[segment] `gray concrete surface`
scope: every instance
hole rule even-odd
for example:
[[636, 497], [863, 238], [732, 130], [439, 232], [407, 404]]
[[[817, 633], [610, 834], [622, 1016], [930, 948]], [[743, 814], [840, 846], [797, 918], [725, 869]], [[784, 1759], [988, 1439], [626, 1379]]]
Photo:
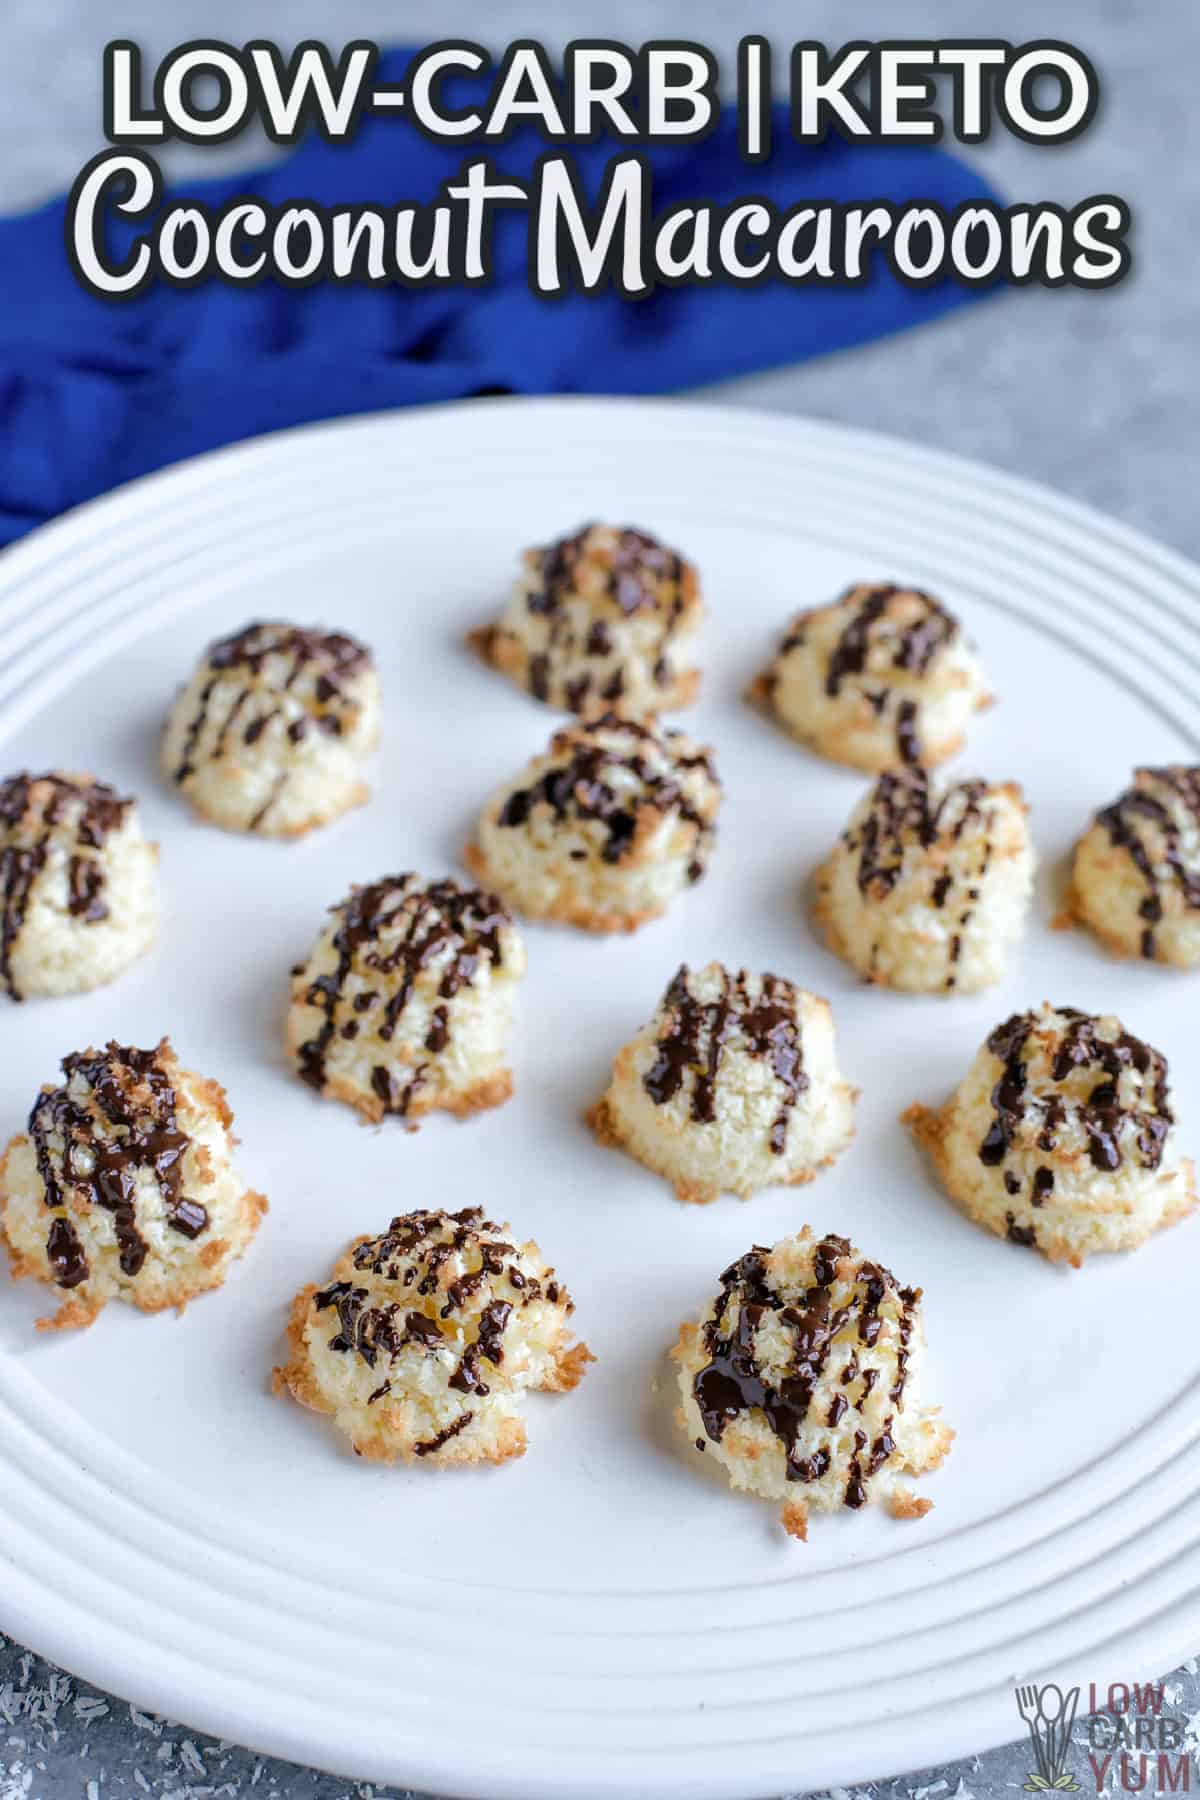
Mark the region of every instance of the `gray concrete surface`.
[[[1105, 101], [1091, 130], [1073, 145], [1039, 150], [1001, 138], [974, 153], [1012, 198], [1072, 201], [1097, 191], [1121, 193], [1134, 206], [1135, 269], [1124, 285], [1101, 294], [1016, 292], [921, 331], [813, 363], [723, 384], [705, 397], [875, 427], [1041, 479], [1192, 554], [1200, 553], [1200, 510], [1196, 498], [1196, 292], [1200, 276], [1200, 8], [1191, 0], [909, 0], [902, 5], [841, 0], [762, 0], [749, 11], [710, 0], [492, 0], [488, 7], [400, 0], [7, 0], [0, 9], [0, 209], [32, 204], [65, 185], [98, 144], [98, 51], [107, 37], [126, 35], [159, 52], [190, 36], [347, 39], [361, 34], [399, 43], [461, 33], [498, 45], [517, 35], [537, 35], [553, 46], [585, 31], [630, 40], [673, 34], [707, 41], [730, 67], [735, 38], [746, 29], [762, 29], [781, 46], [800, 34], [838, 43], [856, 36], [1061, 37], [1088, 50], [1104, 81]], [[326, 1800], [381, 1792], [217, 1744], [91, 1690], [0, 1637], [0, 1800], [124, 1800], [149, 1795], [154, 1800]], [[881, 1800], [988, 1800], [1020, 1789], [1027, 1777], [1028, 1744], [905, 1776], [870, 1789]], [[1200, 1742], [1200, 1680], [1193, 1660], [1167, 1678], [1166, 1707], [1187, 1722], [1189, 1748]], [[171, 160], [174, 172], [262, 153], [242, 143], [217, 153], [182, 152]], [[1092, 1789], [1079, 1724], [1073, 1763], [1086, 1792]]]

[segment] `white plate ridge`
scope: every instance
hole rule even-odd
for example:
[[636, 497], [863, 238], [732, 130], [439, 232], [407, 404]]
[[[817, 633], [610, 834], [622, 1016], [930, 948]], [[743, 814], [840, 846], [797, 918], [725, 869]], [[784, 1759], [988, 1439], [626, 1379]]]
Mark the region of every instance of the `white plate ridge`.
[[[1045, 995], [1116, 1012], [1168, 1052], [1187, 1147], [1200, 1150], [1199, 1065], [1189, 979], [1110, 962], [1084, 938], [1051, 936], [1046, 882], [1022, 954], [1000, 990], [947, 1004], [862, 992], [811, 937], [796, 892], [852, 806], [859, 778], [806, 757], [741, 704], [740, 691], [794, 609], [857, 577], [909, 577], [942, 592], [976, 637], [1002, 697], [955, 768], [1024, 781], [1045, 865], [1139, 761], [1200, 760], [1200, 570], [1082, 507], [1015, 479], [864, 433], [668, 402], [490, 401], [283, 433], [147, 478], [39, 533], [0, 560], [0, 773], [29, 764], [89, 767], [139, 794], [163, 852], [163, 947], [110, 991], [0, 1015], [0, 1141], [77, 1040], [170, 1034], [186, 1058], [230, 1088], [247, 1178], [273, 1201], [259, 1241], [222, 1290], [175, 1322], [111, 1309], [90, 1333], [45, 1342], [29, 1332], [44, 1296], [0, 1282], [0, 1626], [94, 1681], [216, 1734], [366, 1778], [478, 1796], [758, 1796], [885, 1775], [1016, 1736], [1013, 1680], [1155, 1676], [1200, 1638], [1200, 1356], [1185, 1327], [1200, 1260], [1200, 1226], [1184, 1224], [1136, 1253], [1068, 1276], [967, 1226], [935, 1191], [896, 1120], [908, 1100], [939, 1098], [995, 1019]], [[499, 605], [518, 548], [588, 516], [628, 518], [696, 553], [712, 603], [705, 696], [684, 722], [715, 743], [728, 794], [712, 873], [666, 920], [617, 945], [534, 928], [515, 1041], [518, 1097], [481, 1121], [370, 1133], [310, 1096], [284, 1068], [276, 1039], [287, 968], [347, 884], [397, 866], [448, 869], [488, 788], [545, 741], [556, 719], [468, 659], [460, 637]], [[847, 1233], [926, 1290], [931, 1389], [960, 1435], [946, 1467], [921, 1484], [936, 1508], [923, 1523], [817, 1518], [803, 1548], [676, 1445], [664, 1348], [733, 1254], [808, 1220]], [[531, 1404], [529, 1456], [495, 1473], [366, 1470], [342, 1454], [324, 1423], [265, 1393], [289, 1293], [323, 1274], [346, 1239], [410, 1205], [477, 1200], [541, 1242], [577, 1297], [579, 1331], [602, 1358], [576, 1395]], [[864, 1087], [858, 1142], [812, 1189], [687, 1210], [634, 1164], [592, 1145], [578, 1120], [615, 1048], [647, 1014], [677, 961], [712, 954], [773, 966], [831, 996], [847, 1073]], [[296, 848], [231, 839], [194, 824], [157, 778], [152, 727], [206, 640], [263, 613], [347, 625], [380, 653], [388, 735], [370, 808]]]

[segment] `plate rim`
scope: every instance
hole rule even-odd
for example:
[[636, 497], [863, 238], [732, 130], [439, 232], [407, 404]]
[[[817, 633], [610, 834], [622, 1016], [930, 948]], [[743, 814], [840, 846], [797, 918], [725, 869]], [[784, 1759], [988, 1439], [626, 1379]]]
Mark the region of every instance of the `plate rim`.
[[[898, 457], [934, 473], [941, 467], [972, 488], [982, 479], [1012, 500], [1042, 509], [1048, 506], [1072, 526], [1102, 531], [1106, 542], [1119, 544], [1124, 552], [1155, 566], [1160, 580], [1200, 590], [1200, 570], [1185, 557], [1122, 522], [1106, 520], [1083, 503], [1015, 475], [946, 451], [929, 450], [900, 438], [841, 424], [710, 402], [561, 396], [545, 399], [491, 399], [366, 414], [278, 431], [216, 450], [149, 474], [80, 506], [10, 546], [0, 561], [0, 617], [16, 586], [63, 560], [77, 539], [87, 546], [91, 526], [101, 520], [95, 543], [102, 546], [105, 521], [136, 520], [142, 500], [154, 487], [186, 497], [195, 482], [202, 492], [214, 470], [213, 488], [237, 461], [271, 463], [282, 445], [346, 434], [416, 428], [429, 419], [463, 419], [464, 412], [494, 415], [549, 410], [557, 415], [631, 412], [677, 419], [682, 411], [702, 416], [716, 431], [750, 428], [780, 442], [816, 437], [839, 442], [853, 455], [855, 449], [876, 456]], [[484, 1796], [583, 1793], [670, 1793], [675, 1785], [648, 1786], [640, 1769], [637, 1790], [608, 1783], [564, 1787], [562, 1779], [533, 1777], [525, 1766], [508, 1782], [474, 1785], [455, 1774], [457, 1791]], [[253, 1733], [204, 1721], [198, 1705], [174, 1699], [166, 1676], [159, 1683], [148, 1669], [138, 1702], [175, 1718], [186, 1717], [200, 1729], [254, 1744]], [[108, 1688], [115, 1685], [112, 1675], [91, 1674], [71, 1647], [75, 1640], [70, 1633], [36, 1624], [27, 1600], [25, 1611], [30, 1623], [13, 1633], [66, 1667], [83, 1670], [86, 1678]], [[298, 1729], [282, 1750], [285, 1735], [272, 1727], [272, 1742], [260, 1746], [271, 1753], [341, 1770], [319, 1744]], [[444, 1762], [425, 1766], [406, 1753], [404, 1776], [397, 1776], [395, 1765], [369, 1771], [369, 1778], [442, 1787], [448, 1779]], [[965, 1752], [979, 1748], [976, 1709], [969, 1698], [948, 1708], [946, 1730]], [[895, 1770], [890, 1758], [886, 1765], [877, 1763], [846, 1779], [860, 1780]], [[733, 1794], [724, 1774], [716, 1787], [692, 1786], [697, 1793]], [[735, 1791], [749, 1795], [763, 1792], [758, 1783]], [[134, 1682], [120, 1679], [121, 1693], [134, 1692]], [[997, 1742], [1012, 1741], [1011, 1727]], [[1179, 1656], [1195, 1646], [1186, 1640]]]

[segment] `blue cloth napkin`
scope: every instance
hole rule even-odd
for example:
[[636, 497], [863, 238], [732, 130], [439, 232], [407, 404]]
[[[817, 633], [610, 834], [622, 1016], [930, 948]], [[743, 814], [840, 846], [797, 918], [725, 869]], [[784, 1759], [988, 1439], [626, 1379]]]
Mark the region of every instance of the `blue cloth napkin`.
[[[633, 302], [610, 293], [539, 299], [526, 288], [527, 215], [501, 213], [496, 220], [494, 280], [489, 287], [422, 291], [341, 286], [231, 288], [215, 282], [184, 291], [155, 286], [134, 301], [115, 303], [88, 295], [76, 282], [63, 253], [64, 201], [0, 224], [0, 544], [63, 510], [172, 461], [269, 430], [323, 418], [490, 392], [650, 392], [672, 390], [826, 352], [928, 320], [974, 297], [952, 280], [914, 291], [882, 269], [861, 287], [796, 289], [778, 281], [742, 291], [725, 286], [667, 289]], [[980, 176], [945, 152], [924, 148], [793, 144], [780, 108], [772, 159], [756, 167], [739, 162], [732, 114], [703, 142], [652, 150], [655, 209], [683, 200], [730, 201], [753, 192], [783, 207], [802, 201], [932, 200], [946, 207], [992, 194]], [[189, 182], [180, 191], [215, 205], [236, 194], [384, 205], [430, 199], [470, 152], [469, 144], [432, 144], [399, 120], [368, 120], [350, 145], [310, 139], [280, 164], [248, 176]], [[528, 129], [491, 153], [501, 172], [525, 179], [547, 144]], [[574, 151], [589, 193], [596, 193], [603, 164], [620, 146], [602, 142]], [[395, 81], [411, 51], [385, 55], [377, 79]], [[112, 231], [114, 249], [128, 243], [134, 226]]]

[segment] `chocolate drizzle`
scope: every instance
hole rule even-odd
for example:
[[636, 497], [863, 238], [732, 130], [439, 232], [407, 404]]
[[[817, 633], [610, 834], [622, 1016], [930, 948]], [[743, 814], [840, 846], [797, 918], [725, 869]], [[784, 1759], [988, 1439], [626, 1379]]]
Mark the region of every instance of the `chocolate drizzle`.
[[[715, 835], [715, 827], [690, 798], [687, 787], [688, 774], [699, 769], [714, 788], [720, 787], [707, 750], [693, 750], [681, 733], [654, 729], [609, 713], [556, 734], [550, 745], [551, 765], [530, 785], [510, 793], [495, 820], [502, 829], [524, 827], [536, 808], [548, 808], [556, 823], [580, 821], [599, 824], [605, 834], [601, 855], [606, 863], [617, 864], [636, 846], [640, 815], [645, 808], [664, 818], [672, 814], [696, 828], [699, 839], [694, 859], [697, 880]], [[637, 780], [636, 790], [612, 781], [616, 772], [630, 772]], [[614, 733], [625, 741], [613, 744]]]
[[921, 760], [921, 749], [917, 723], [917, 704], [910, 698], [902, 700], [897, 709], [896, 724], [897, 750], [902, 763], [909, 766], [918, 765]]
[[74, 1227], [67, 1218], [60, 1216], [52, 1220], [47, 1241], [47, 1257], [54, 1283], [67, 1290], [72, 1289], [86, 1280], [90, 1272], [86, 1254]]
[[[634, 527], [618, 528], [616, 545], [606, 560], [608, 564], [607, 592], [625, 617], [659, 606], [662, 583], [680, 584], [684, 565], [682, 559], [649, 534]], [[540, 551], [541, 586], [529, 597], [529, 611], [546, 614], [561, 610], [567, 598], [576, 592], [577, 565], [589, 556], [591, 534], [600, 528], [591, 522]], [[595, 648], [593, 654], [605, 654], [604, 648]]]
[[849, 1473], [844, 1493], [844, 1503], [846, 1507], [857, 1510], [865, 1504], [867, 1497], [861, 1462], [862, 1453], [867, 1443], [866, 1434], [860, 1430], [855, 1432], [854, 1445], [854, 1453], [851, 1459]]
[[[771, 1252], [758, 1245], [726, 1270], [703, 1335], [708, 1361], [693, 1379], [693, 1393], [707, 1439], [719, 1443], [731, 1422], [759, 1413], [784, 1449], [786, 1479], [804, 1484], [820, 1480], [830, 1469], [836, 1446], [822, 1434], [837, 1428], [852, 1409], [859, 1418], [843, 1496], [845, 1506], [856, 1509], [867, 1499], [866, 1482], [884, 1466], [896, 1446], [891, 1427], [903, 1405], [919, 1290], [900, 1289], [888, 1270], [867, 1261], [854, 1265], [848, 1240], [830, 1234], [814, 1247], [811, 1280], [797, 1300], [787, 1301], [771, 1281], [767, 1265]], [[873, 1351], [881, 1336], [885, 1302], [894, 1333], [897, 1375], [889, 1393], [890, 1409], [864, 1461], [869, 1441], [862, 1410], [878, 1378], [878, 1363], [862, 1370], [862, 1355]], [[758, 1354], [759, 1333], [777, 1321], [785, 1327], [792, 1341], [791, 1358], [782, 1369], [774, 1355], [769, 1369]], [[813, 1415], [813, 1398], [822, 1379], [839, 1381], [839, 1389], [821, 1419]]]
[[[1092, 1166], [1101, 1173], [1115, 1173], [1131, 1153], [1148, 1172], [1160, 1168], [1171, 1123], [1167, 1063], [1160, 1053], [1123, 1030], [1111, 1037], [1100, 1031], [1102, 1021], [1073, 1009], [1061, 1008], [1065, 1026], [1057, 1028], [1051, 1014], [1016, 1014], [993, 1031], [986, 1046], [1003, 1066], [990, 1096], [995, 1115], [977, 1154], [986, 1167], [1002, 1167], [1012, 1152], [1054, 1151], [1066, 1126], [1074, 1126], [1087, 1150]], [[1042, 1165], [1032, 1174], [1032, 1206], [1042, 1207], [1054, 1188], [1054, 1170]], [[1008, 1214], [1008, 1236], [1018, 1243], [1033, 1243], [1033, 1228], [1014, 1224], [1014, 1214]], [[1049, 1060], [1047, 1075], [1031, 1083], [1030, 1063], [1040, 1049]], [[1121, 1082], [1134, 1076], [1134, 1099], [1122, 1099]], [[1005, 1171], [1005, 1187], [1010, 1196], [1020, 1190]]]
[[373, 1370], [380, 1356], [393, 1360], [407, 1344], [416, 1344], [427, 1351], [436, 1350], [443, 1341], [437, 1322], [416, 1311], [403, 1312], [398, 1304], [377, 1307], [369, 1305], [369, 1291], [348, 1281], [340, 1281], [313, 1295], [314, 1311], [335, 1309], [338, 1319], [338, 1330], [329, 1341], [329, 1348], [341, 1353], [354, 1352]]
[[[42, 1091], [31, 1112], [28, 1129], [44, 1189], [45, 1206], [55, 1211], [99, 1207], [111, 1214], [122, 1273], [133, 1279], [140, 1273], [150, 1249], [139, 1228], [140, 1177], [150, 1174], [161, 1192], [168, 1225], [193, 1240], [209, 1227], [208, 1210], [182, 1191], [183, 1159], [190, 1140], [177, 1124], [177, 1095], [164, 1064], [165, 1044], [150, 1052], [109, 1044], [105, 1052], [86, 1051], [63, 1059], [64, 1086]], [[90, 1274], [85, 1253], [71, 1220], [60, 1215], [50, 1224], [47, 1253], [57, 1285], [77, 1287]]]
[[[243, 747], [252, 748], [276, 721], [285, 722], [285, 735], [293, 745], [303, 742], [311, 729], [335, 737], [343, 737], [356, 720], [358, 705], [349, 692], [349, 686], [370, 664], [370, 654], [364, 646], [346, 634], [298, 627], [278, 622], [256, 622], [210, 647], [205, 660], [207, 675], [186, 730], [173, 780], [182, 787], [197, 770], [202, 737], [212, 718], [212, 708], [219, 689], [223, 696], [231, 680], [238, 681], [204, 758], [217, 761], [225, 752], [236, 725]], [[250, 830], [258, 829], [280, 797], [287, 782], [286, 773], [277, 779], [265, 802], [251, 821]], [[281, 671], [267, 673], [271, 658], [281, 659]]]
[[[354, 1277], [338, 1280], [312, 1296], [313, 1312], [334, 1311], [337, 1326], [327, 1345], [335, 1352], [354, 1355], [384, 1377], [369, 1396], [368, 1405], [397, 1389], [395, 1361], [407, 1348], [438, 1358], [447, 1370], [446, 1386], [457, 1394], [485, 1397], [505, 1360], [505, 1334], [514, 1315], [537, 1302], [550, 1302], [569, 1316], [574, 1306], [549, 1269], [542, 1278], [515, 1265], [520, 1252], [477, 1207], [451, 1213], [424, 1209], [394, 1218], [385, 1234], [356, 1244], [350, 1259]], [[413, 1447], [416, 1455], [431, 1455], [472, 1420], [469, 1410], [435, 1438]], [[389, 1285], [395, 1299], [365, 1285], [371, 1276]], [[507, 1284], [498, 1294], [495, 1283]]]
[[[957, 621], [929, 593], [885, 583], [862, 585], [848, 589], [838, 604], [852, 604], [854, 609], [831, 654], [825, 684], [826, 696], [836, 697], [847, 677], [864, 674], [872, 650], [877, 644], [890, 649], [890, 666], [899, 671], [924, 675], [958, 630]], [[917, 617], [901, 627], [889, 617], [890, 603], [898, 597], [918, 604]]]
[[825, 684], [826, 695], [832, 699], [839, 694], [846, 677], [864, 673], [872, 641], [872, 627], [884, 616], [888, 601], [900, 590], [893, 584], [878, 585], [850, 589], [843, 595], [841, 605], [857, 599], [857, 605], [830, 655]]
[[[916, 767], [883, 774], [876, 783], [864, 821], [846, 833], [846, 845], [858, 855], [858, 886], [864, 897], [881, 901], [890, 895], [904, 872], [905, 852], [913, 844], [926, 853], [943, 843], [947, 848], [960, 843], [970, 824], [980, 821], [987, 785], [978, 779], [952, 785], [936, 800], [927, 770]], [[954, 879], [931, 860], [931, 903], [938, 909], [944, 907]]]
[[[977, 853], [973, 847], [970, 867], [963, 871], [967, 886], [947, 948], [949, 967], [945, 986], [955, 987], [965, 931], [971, 920], [993, 855], [985, 804], [989, 789], [983, 781], [973, 780], [951, 785], [936, 799], [927, 770], [920, 766], [882, 774], [872, 791], [865, 816], [844, 833], [845, 846], [857, 859], [857, 883], [864, 901], [885, 902], [907, 874], [927, 881], [931, 906], [940, 911], [946, 907], [956, 885], [956, 875], [944, 866], [947, 858], [962, 841], [970, 826], [984, 825]], [[910, 860], [909, 851], [915, 848], [919, 856]]]
[[[334, 910], [338, 923], [332, 937], [335, 967], [310, 981], [304, 991], [305, 1001], [324, 1015], [320, 1030], [298, 1048], [300, 1076], [320, 1092], [326, 1083], [328, 1051], [339, 1029], [351, 1022], [385, 1046], [394, 1040], [422, 974], [437, 965], [435, 989], [438, 1002], [450, 1002], [462, 989], [471, 987], [482, 960], [499, 969], [503, 963], [502, 932], [512, 921], [498, 898], [448, 879], [425, 885], [412, 873], [388, 877], [358, 890]], [[425, 1076], [427, 1065], [405, 1066], [406, 1081], [398, 1081], [385, 1053], [371, 1072], [372, 1089], [386, 1111], [404, 1116]], [[451, 1009], [437, 1003], [423, 1043], [432, 1055], [445, 1049], [451, 1038]], [[351, 996], [346, 990], [353, 979], [357, 990]]]
[[52, 866], [52, 851], [60, 839], [66, 854], [66, 907], [73, 920], [95, 925], [109, 917], [104, 864], [101, 855], [108, 838], [121, 827], [134, 803], [104, 784], [50, 773], [37, 776], [22, 772], [0, 784], [0, 984], [13, 1000], [22, 1000], [11, 965], [36, 884]]
[[434, 1454], [468, 1427], [474, 1418], [473, 1411], [464, 1411], [452, 1422], [441, 1430], [431, 1439], [417, 1443], [414, 1447], [414, 1454], [419, 1457]]
[[1177, 765], [1136, 770], [1134, 785], [1097, 815], [1097, 824], [1106, 831], [1113, 846], [1127, 852], [1145, 883], [1146, 893], [1139, 910], [1144, 924], [1140, 947], [1143, 958], [1150, 960], [1157, 958], [1157, 929], [1164, 917], [1164, 901], [1169, 891], [1179, 893], [1186, 908], [1200, 910], [1200, 864], [1184, 852], [1184, 832], [1200, 832], [1200, 768]]
[[[937, 600], [924, 591], [886, 583], [856, 585], [846, 590], [836, 605], [847, 610], [846, 621], [829, 655], [823, 690], [829, 699], [837, 699], [848, 681], [872, 675], [878, 680], [886, 668], [905, 675], [924, 676], [958, 633], [958, 623]], [[880, 718], [892, 707], [897, 754], [902, 764], [916, 767], [923, 759], [917, 700], [901, 691], [860, 684], [858, 691]], [[811, 613], [799, 615], [781, 644], [777, 661], [805, 644]], [[764, 684], [768, 699], [773, 695], [779, 677], [773, 672]]]
[[505, 1301], [492, 1300], [479, 1315], [477, 1339], [464, 1350], [457, 1369], [450, 1379], [449, 1386], [463, 1392], [473, 1392], [480, 1396], [488, 1394], [489, 1388], [481, 1379], [480, 1362], [485, 1359], [497, 1369], [504, 1361], [503, 1334], [513, 1310], [512, 1304]]
[[[609, 625], [602, 619], [589, 619], [578, 642], [579, 622], [571, 616], [570, 602], [582, 595], [590, 608], [594, 603], [592, 583], [581, 579], [583, 567], [605, 574], [600, 593], [621, 620], [656, 611], [665, 613], [660, 647], [652, 668], [652, 680], [660, 687], [669, 686], [673, 677], [668, 646], [690, 602], [691, 572], [685, 560], [649, 534], [632, 527], [610, 528], [589, 524], [542, 549], [527, 554], [537, 577], [524, 602], [529, 613], [548, 621], [545, 647], [529, 659], [528, 678], [531, 691], [542, 701], [555, 699], [553, 678], [557, 666], [580, 655], [602, 662], [618, 654]], [[564, 686], [563, 699], [570, 710], [580, 714], [596, 702], [616, 703], [624, 696], [625, 678], [620, 661], [610, 670], [586, 670]], [[616, 543], [611, 547], [597, 534], [611, 531]]]
[[654, 1062], [643, 1078], [644, 1088], [656, 1105], [666, 1105], [690, 1082], [690, 1115], [695, 1124], [711, 1124], [716, 1118], [716, 1090], [725, 1049], [734, 1044], [745, 1054], [768, 1062], [781, 1090], [780, 1109], [770, 1128], [769, 1143], [772, 1154], [783, 1154], [791, 1111], [807, 1088], [799, 1021], [800, 996], [793, 984], [768, 972], [757, 981], [743, 969], [734, 975], [722, 969], [716, 999], [703, 1002], [692, 992], [689, 969], [681, 965], [664, 996], [663, 1009], [668, 1015], [656, 1041]]

